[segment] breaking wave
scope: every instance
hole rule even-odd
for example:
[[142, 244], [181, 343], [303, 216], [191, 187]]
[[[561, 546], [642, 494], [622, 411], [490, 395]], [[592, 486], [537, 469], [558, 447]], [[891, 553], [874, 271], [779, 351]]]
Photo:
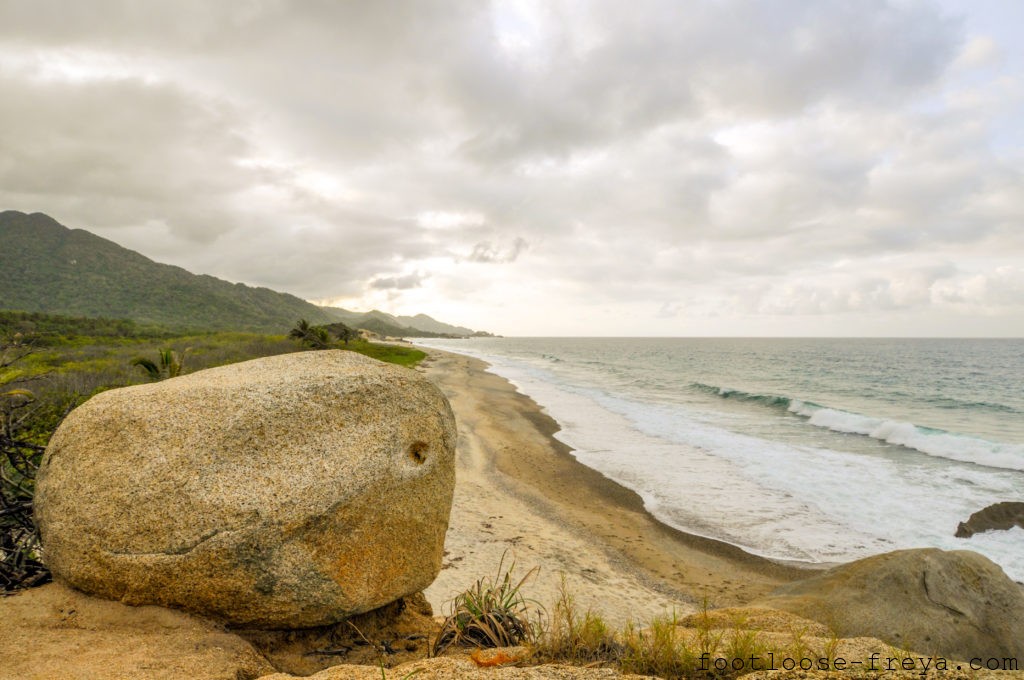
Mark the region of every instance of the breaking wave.
[[808, 424], [841, 433], [860, 435], [918, 451], [930, 456], [995, 468], [1024, 471], [1024, 446], [990, 441], [976, 437], [917, 425], [909, 422], [864, 415], [827, 407], [813, 402], [780, 395], [759, 394], [698, 383], [691, 383], [694, 389], [726, 399], [755, 403], [781, 409], [807, 419]]

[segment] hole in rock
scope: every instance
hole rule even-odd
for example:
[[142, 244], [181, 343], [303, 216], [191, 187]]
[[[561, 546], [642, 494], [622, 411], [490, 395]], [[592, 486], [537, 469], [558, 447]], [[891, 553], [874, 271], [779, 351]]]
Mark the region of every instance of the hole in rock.
[[426, 453], [429, 446], [424, 442], [420, 441], [416, 441], [409, 447], [409, 456], [412, 461], [418, 464], [423, 464], [426, 460]]

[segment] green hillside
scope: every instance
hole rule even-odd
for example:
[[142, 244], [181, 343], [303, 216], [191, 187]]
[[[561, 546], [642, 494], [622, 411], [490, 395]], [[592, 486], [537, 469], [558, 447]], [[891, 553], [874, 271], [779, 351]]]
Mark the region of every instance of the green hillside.
[[383, 336], [402, 337], [442, 337], [447, 338], [458, 337], [487, 336], [491, 334], [440, 322], [424, 314], [419, 314], [413, 317], [407, 316], [395, 316], [379, 310], [372, 310], [368, 312], [356, 312], [336, 307], [321, 307], [322, 311], [336, 320], [350, 327], [368, 330]]
[[208, 275], [195, 275], [179, 267], [157, 263], [137, 253], [83, 230], [66, 228], [43, 213], [0, 212], [0, 308], [84, 317], [128, 318], [143, 324], [154, 324], [176, 328], [284, 332], [302, 317], [317, 325], [335, 320], [316, 306], [292, 295], [228, 282]]
[[376, 310], [364, 313], [351, 311], [335, 307], [322, 307], [321, 310], [336, 320], [352, 328], [364, 329], [385, 337], [447, 337], [442, 334], [411, 327], [398, 322], [395, 316]]

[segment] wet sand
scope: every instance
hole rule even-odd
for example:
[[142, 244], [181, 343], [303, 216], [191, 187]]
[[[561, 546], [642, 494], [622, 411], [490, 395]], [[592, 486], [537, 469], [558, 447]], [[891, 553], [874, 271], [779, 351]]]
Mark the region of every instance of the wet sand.
[[[568, 447], [553, 437], [559, 425], [505, 379], [486, 371], [487, 364], [477, 359], [431, 349], [420, 369], [439, 386], [451, 402], [458, 423], [457, 480], [443, 571], [426, 593], [436, 613], [444, 613], [443, 604], [483, 576], [494, 575], [503, 554], [517, 562], [517, 575], [539, 566], [539, 573], [526, 584], [524, 592], [547, 606], [556, 599], [562, 579], [581, 607], [598, 609], [610, 622], [641, 621], [675, 610], [681, 616], [699, 609], [703, 602], [713, 607], [741, 605], [763, 596], [781, 584], [808, 574], [805, 570], [769, 561], [727, 544], [678, 531], [659, 522], [645, 510], [639, 495], [576, 461]], [[700, 502], [700, 489], [692, 489], [694, 502]]]

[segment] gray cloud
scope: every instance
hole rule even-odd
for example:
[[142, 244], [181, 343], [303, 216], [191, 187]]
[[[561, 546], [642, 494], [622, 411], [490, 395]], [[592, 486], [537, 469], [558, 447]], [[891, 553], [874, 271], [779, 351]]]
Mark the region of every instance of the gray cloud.
[[414, 273], [403, 276], [389, 277], [379, 277], [372, 280], [369, 285], [372, 288], [380, 290], [405, 290], [420, 287], [427, 276], [420, 273]]
[[509, 248], [504, 250], [497, 247], [490, 241], [484, 241], [474, 244], [472, 251], [467, 259], [472, 262], [489, 263], [502, 263], [506, 264], [515, 262], [521, 253], [528, 248], [528, 244], [526, 240], [520, 237], [516, 237]]
[[[994, 37], [977, 35], [970, 16], [950, 17], [927, 2], [669, 2], [405, 2], [342, 3], [251, 0], [233, 3], [15, 0], [0, 4], [0, 207], [49, 212], [70, 226], [88, 228], [150, 256], [207, 273], [320, 299], [348, 299], [354, 304], [421, 304], [433, 294], [467, 317], [452, 320], [501, 331], [497, 301], [514, 284], [525, 316], [528, 306], [649, 305], [651, 319], [680, 323], [689, 315], [835, 315], [927, 308], [990, 314], [1017, 304], [1024, 247], [1021, 155], [1014, 152], [1024, 100], [1020, 66]], [[921, 272], [951, 262], [957, 271], [931, 280]]]

